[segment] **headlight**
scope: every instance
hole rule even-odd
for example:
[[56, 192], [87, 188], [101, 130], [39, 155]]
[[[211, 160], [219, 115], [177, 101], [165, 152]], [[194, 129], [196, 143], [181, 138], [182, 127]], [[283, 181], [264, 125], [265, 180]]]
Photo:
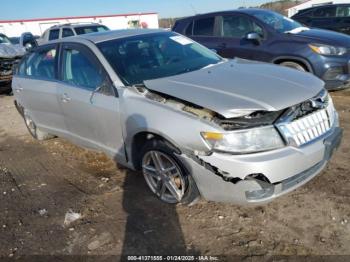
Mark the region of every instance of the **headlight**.
[[328, 45], [318, 44], [309, 44], [309, 47], [316, 53], [323, 55], [339, 56], [343, 55], [347, 53], [347, 48], [341, 47], [332, 46]]
[[203, 132], [201, 134], [203, 138], [210, 146], [214, 150], [227, 152], [240, 154], [258, 152], [270, 150], [280, 148], [284, 146], [284, 142], [283, 142], [281, 137], [277, 131], [273, 126], [268, 126], [262, 127], [234, 131], [225, 133]]

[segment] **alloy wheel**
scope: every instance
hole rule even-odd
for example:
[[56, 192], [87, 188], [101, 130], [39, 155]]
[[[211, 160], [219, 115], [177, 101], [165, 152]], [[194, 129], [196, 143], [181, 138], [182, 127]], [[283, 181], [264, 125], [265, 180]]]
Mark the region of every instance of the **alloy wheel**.
[[165, 202], [170, 203], [177, 203], [181, 201], [186, 191], [187, 185], [187, 180], [184, 176], [182, 171], [178, 164], [171, 158], [165, 154], [159, 151], [149, 151], [143, 156], [142, 167], [143, 173], [146, 181], [152, 192], [156, 194], [159, 198]]

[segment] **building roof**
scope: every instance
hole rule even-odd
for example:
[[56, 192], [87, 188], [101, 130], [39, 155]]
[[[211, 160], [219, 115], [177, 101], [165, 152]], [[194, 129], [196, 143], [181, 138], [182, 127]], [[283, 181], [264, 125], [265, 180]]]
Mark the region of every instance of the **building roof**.
[[63, 20], [76, 19], [99, 18], [115, 17], [128, 16], [147, 15], [154, 15], [159, 13], [154, 12], [150, 12], [148, 13], [139, 13], [119, 14], [103, 15], [83, 16], [78, 16], [64, 17], [44, 18], [25, 19], [13, 20], [0, 20], [0, 24], [3, 23], [12, 23], [31, 22], [49, 21], [54, 20]]
[[311, 0], [307, 0], [302, 2], [289, 7], [290, 8], [288, 8], [284, 10], [288, 10], [296, 7], [300, 5], [302, 5], [308, 2], [313, 1]]

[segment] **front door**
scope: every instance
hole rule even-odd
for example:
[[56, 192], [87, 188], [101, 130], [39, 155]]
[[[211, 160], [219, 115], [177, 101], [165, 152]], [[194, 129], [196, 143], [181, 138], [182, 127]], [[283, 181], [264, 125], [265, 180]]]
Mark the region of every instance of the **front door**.
[[84, 45], [67, 43], [62, 46], [61, 65], [61, 71], [60, 76], [62, 83], [59, 90], [62, 109], [66, 125], [68, 129], [68, 135], [71, 139], [84, 146], [102, 150], [115, 157], [120, 158], [124, 155], [122, 131], [120, 123], [120, 118], [118, 94], [103, 67], [95, 55]]
[[[221, 47], [218, 51], [218, 54], [224, 57], [231, 58], [237, 57], [247, 59], [263, 61], [269, 61], [269, 53], [265, 48], [267, 44], [266, 37], [264, 34], [263, 28], [260, 26], [253, 20], [250, 17], [238, 14], [231, 15], [222, 16], [220, 20], [220, 24], [222, 39]], [[261, 37], [261, 43], [255, 41], [249, 40], [246, 37], [248, 33], [258, 33]]]

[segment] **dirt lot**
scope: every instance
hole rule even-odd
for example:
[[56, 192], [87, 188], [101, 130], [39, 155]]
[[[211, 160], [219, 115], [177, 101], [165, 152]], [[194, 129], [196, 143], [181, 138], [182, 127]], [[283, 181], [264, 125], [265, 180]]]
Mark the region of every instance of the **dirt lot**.
[[[241, 207], [233, 205], [201, 201], [193, 207], [164, 205], [152, 196], [146, 187], [142, 176], [118, 166], [104, 155], [79, 148], [61, 139], [56, 139], [46, 142], [35, 142], [28, 134], [22, 120], [13, 105], [13, 97], [0, 96], [0, 256], [11, 257], [34, 255], [81, 255], [164, 254], [239, 255], [250, 260], [258, 260], [263, 256], [267, 258], [276, 255], [349, 255], [344, 261], [350, 258], [350, 91], [332, 93], [341, 118], [341, 124], [345, 131], [342, 145], [325, 171], [302, 188], [267, 205], [259, 207]], [[64, 224], [66, 214], [70, 211], [81, 214], [81, 218], [71, 223]], [[334, 261], [337, 256], [327, 258]]]

